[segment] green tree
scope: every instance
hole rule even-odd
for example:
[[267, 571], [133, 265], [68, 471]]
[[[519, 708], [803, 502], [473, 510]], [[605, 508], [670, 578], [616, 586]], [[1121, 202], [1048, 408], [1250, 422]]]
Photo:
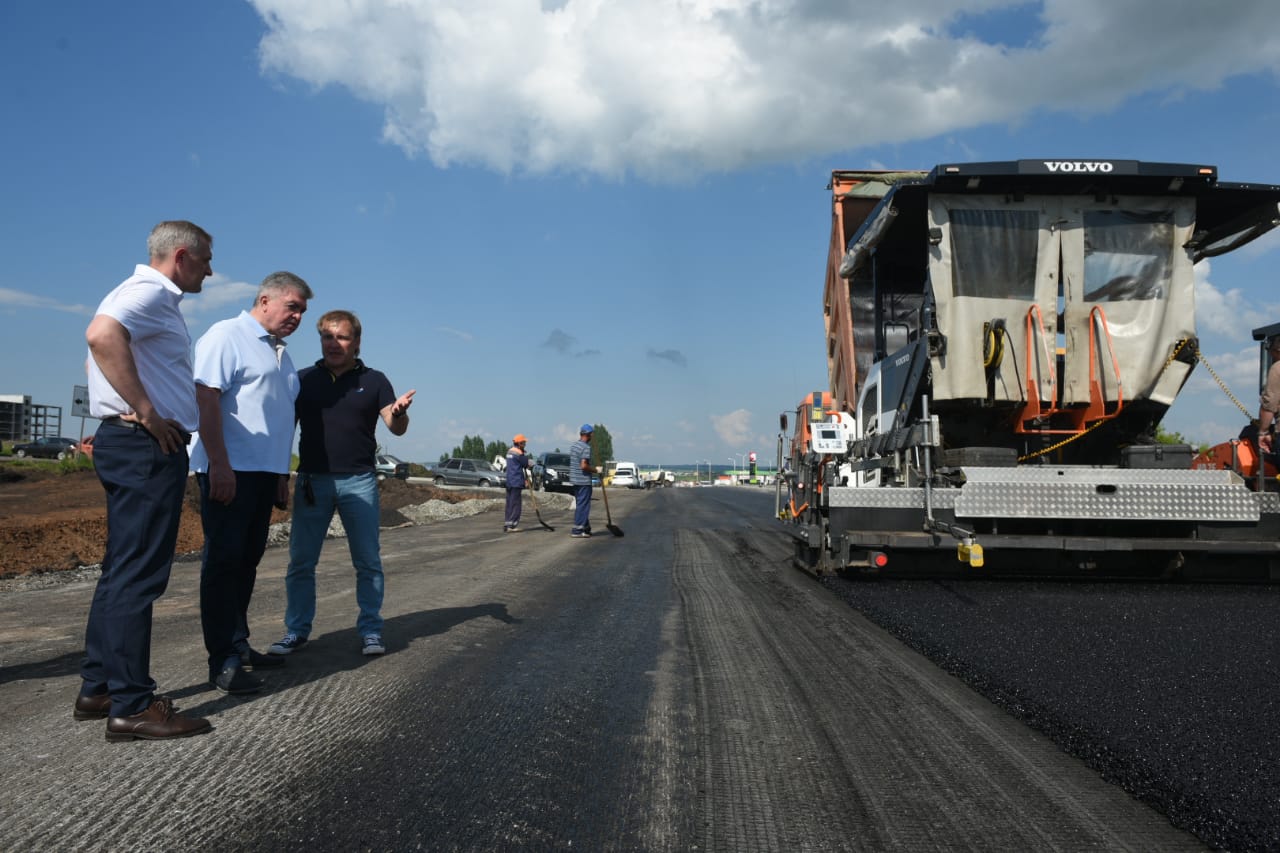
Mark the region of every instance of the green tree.
[[614, 453], [611, 434], [603, 424], [593, 424], [592, 455], [593, 464], [603, 468], [607, 460], [612, 460]]
[[454, 447], [450, 453], [442, 458], [442, 461], [451, 457], [456, 458], [485, 459], [485, 446], [483, 438], [479, 435], [473, 436], [465, 435], [460, 445]]
[[505, 442], [495, 441], [486, 444], [482, 436], [476, 435], [474, 436], [464, 436], [461, 445], [454, 447], [451, 453], [441, 455], [439, 462], [446, 462], [450, 457], [457, 458], [478, 459], [491, 461], [498, 456], [505, 456], [509, 446]]
[[1192, 446], [1198, 452], [1202, 453], [1207, 451], [1210, 446], [1206, 443], [1202, 442], [1198, 444], [1187, 439], [1181, 433], [1174, 431], [1167, 431], [1162, 425], [1157, 425], [1155, 439], [1158, 444], [1172, 445], [1183, 444]]

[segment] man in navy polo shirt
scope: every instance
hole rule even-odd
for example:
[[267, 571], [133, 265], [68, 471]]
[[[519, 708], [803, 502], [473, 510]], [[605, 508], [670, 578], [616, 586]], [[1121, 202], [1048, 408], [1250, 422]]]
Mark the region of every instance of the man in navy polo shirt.
[[269, 649], [271, 654], [288, 655], [306, 643], [311, 632], [316, 606], [315, 569], [335, 509], [342, 521], [357, 579], [358, 628], [365, 656], [385, 653], [381, 607], [384, 592], [379, 537], [380, 506], [375, 464], [377, 422], [380, 418], [394, 435], [404, 435], [410, 422], [407, 412], [416, 391], [411, 390], [397, 398], [389, 380], [379, 371], [367, 367], [358, 357], [362, 330], [359, 319], [351, 311], [337, 310], [325, 313], [317, 323], [323, 356], [315, 365], [300, 372], [301, 388], [295, 407], [300, 430], [299, 462], [290, 537], [290, 560], [286, 578], [286, 635]]

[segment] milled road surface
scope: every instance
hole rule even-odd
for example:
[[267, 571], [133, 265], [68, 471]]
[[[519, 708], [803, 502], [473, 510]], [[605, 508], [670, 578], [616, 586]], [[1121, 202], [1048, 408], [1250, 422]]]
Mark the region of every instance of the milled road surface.
[[[198, 563], [180, 563], [156, 611], [152, 674], [185, 711], [211, 718], [213, 733], [174, 742], [107, 744], [101, 722], [74, 722], [71, 713], [91, 582], [0, 593], [0, 770], [8, 794], [0, 805], [0, 850], [996, 850], [1203, 850], [1199, 842], [945, 673], [789, 565], [790, 546], [770, 520], [769, 492], [724, 488], [609, 493], [610, 506], [625, 538], [606, 534], [603, 503], [593, 506], [594, 539], [571, 540], [568, 512], [542, 510], [557, 532], [542, 531], [527, 509], [525, 531], [504, 537], [497, 513], [383, 532], [388, 655], [364, 659], [354, 629], [354, 583], [342, 540], [328, 542], [320, 571], [319, 615], [313, 640], [281, 669], [259, 671], [269, 689], [255, 697], [227, 698], [205, 685], [196, 596]], [[263, 561], [250, 619], [257, 649], [279, 636], [286, 553], [274, 548]]]

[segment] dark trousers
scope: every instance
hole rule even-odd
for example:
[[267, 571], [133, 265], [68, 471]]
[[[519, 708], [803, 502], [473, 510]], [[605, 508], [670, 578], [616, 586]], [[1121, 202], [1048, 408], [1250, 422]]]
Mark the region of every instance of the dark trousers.
[[105, 423], [97, 431], [94, 441], [94, 468], [106, 492], [108, 532], [101, 573], [90, 608], [85, 637], [86, 653], [81, 666], [81, 695], [112, 694], [111, 716], [128, 716], [147, 710], [157, 686], [149, 673], [153, 602], [165, 591], [170, 575], [187, 477], [188, 457], [185, 448], [166, 456], [148, 432]]
[[522, 487], [512, 487], [508, 486], [506, 489], [506, 496], [504, 526], [509, 527], [515, 527], [520, 520], [522, 512]]
[[228, 505], [209, 500], [208, 474], [197, 474], [200, 491], [204, 542], [200, 589], [201, 620], [211, 679], [227, 666], [238, 665], [247, 659], [249, 651], [248, 609], [256, 580], [256, 570], [266, 546], [272, 507], [277, 495], [279, 475], [274, 473], [236, 471], [235, 497]]

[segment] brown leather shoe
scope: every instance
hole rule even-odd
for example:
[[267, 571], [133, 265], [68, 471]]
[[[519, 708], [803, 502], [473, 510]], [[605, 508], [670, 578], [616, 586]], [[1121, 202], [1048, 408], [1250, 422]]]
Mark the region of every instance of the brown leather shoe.
[[207, 719], [179, 715], [174, 712], [172, 699], [165, 697], [156, 697], [144, 712], [126, 717], [109, 717], [105, 736], [108, 741], [125, 741], [135, 739], [164, 739], [190, 736], [208, 731], [212, 726]]
[[74, 705], [74, 719], [82, 721], [107, 717], [110, 709], [111, 699], [109, 693], [103, 693], [87, 696], [81, 695], [76, 698]]

